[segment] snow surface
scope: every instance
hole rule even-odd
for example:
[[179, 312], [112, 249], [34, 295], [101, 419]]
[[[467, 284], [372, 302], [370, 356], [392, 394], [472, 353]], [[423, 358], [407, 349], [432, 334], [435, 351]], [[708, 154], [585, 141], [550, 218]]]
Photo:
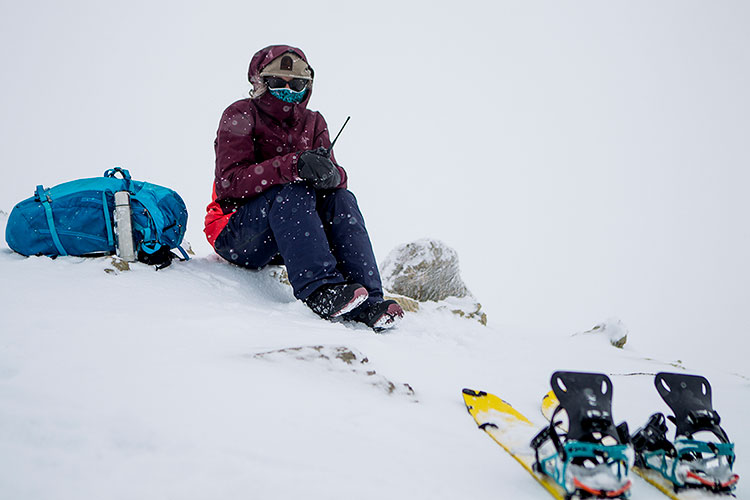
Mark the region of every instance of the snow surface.
[[[406, 317], [398, 329], [380, 336], [363, 327], [330, 323], [317, 318], [268, 270], [253, 272], [236, 268], [214, 256], [202, 256], [158, 272], [138, 263], [129, 271], [111, 273], [108, 259], [21, 257], [2, 244], [0, 248], [0, 489], [3, 499], [242, 499], [246, 498], [369, 499], [464, 499], [468, 490], [481, 498], [533, 498], [547, 495], [476, 426], [464, 409], [460, 389], [467, 387], [495, 392], [541, 425], [539, 403], [554, 369], [605, 371], [613, 376], [615, 418], [639, 426], [653, 411], [666, 410], [653, 387], [649, 373], [676, 369], [706, 375], [713, 384], [715, 405], [738, 449], [737, 473], [747, 476], [750, 434], [745, 425], [750, 378], [709, 358], [689, 365], [670, 358], [656, 360], [639, 350], [638, 332], [631, 332], [625, 350], [613, 348], [606, 336], [580, 335], [529, 328], [485, 327], [432, 307]], [[636, 485], [638, 499], [660, 498], [660, 494], [641, 482]], [[740, 481], [739, 498], [748, 489]]]

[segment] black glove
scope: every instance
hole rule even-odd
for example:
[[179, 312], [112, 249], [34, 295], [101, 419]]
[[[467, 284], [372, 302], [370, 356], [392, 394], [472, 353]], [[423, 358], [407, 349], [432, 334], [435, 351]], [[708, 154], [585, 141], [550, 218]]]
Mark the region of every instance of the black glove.
[[324, 148], [317, 148], [319, 149], [305, 151], [299, 154], [298, 163], [298, 173], [301, 178], [312, 182], [315, 189], [332, 189], [339, 185], [341, 181], [341, 177], [337, 167], [333, 164], [328, 155], [328, 151]]
[[341, 178], [340, 174], [338, 170], [334, 164], [334, 168], [332, 171], [330, 176], [326, 178], [319, 181], [313, 183], [313, 186], [317, 189], [332, 189], [337, 187], [341, 182]]

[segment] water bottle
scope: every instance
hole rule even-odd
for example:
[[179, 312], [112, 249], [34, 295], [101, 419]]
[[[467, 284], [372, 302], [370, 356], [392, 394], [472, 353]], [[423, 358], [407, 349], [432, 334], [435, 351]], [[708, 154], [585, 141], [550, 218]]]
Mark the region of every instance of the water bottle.
[[114, 196], [115, 200], [114, 220], [115, 224], [116, 248], [116, 255], [126, 262], [135, 262], [136, 260], [134, 245], [131, 214], [130, 195], [128, 191], [117, 191]]

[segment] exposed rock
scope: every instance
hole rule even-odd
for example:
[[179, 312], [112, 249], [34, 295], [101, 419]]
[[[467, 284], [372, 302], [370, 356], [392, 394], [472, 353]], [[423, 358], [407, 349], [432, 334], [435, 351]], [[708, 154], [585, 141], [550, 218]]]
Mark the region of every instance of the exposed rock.
[[183, 240], [181, 244], [182, 248], [184, 249], [186, 253], [192, 256], [196, 255], [191, 245], [188, 241]]
[[422, 302], [429, 301], [439, 301], [451, 296], [461, 298], [470, 294], [460, 275], [459, 265], [457, 252], [438, 240], [422, 239], [398, 247], [391, 251], [381, 266], [381, 273], [385, 288], [398, 294], [415, 299]]
[[487, 316], [485, 312], [481, 311], [481, 304], [473, 300], [467, 300], [468, 297], [456, 302], [454, 304], [446, 306], [452, 313], [464, 318], [476, 320], [483, 325], [487, 326]]
[[269, 265], [267, 268], [270, 276], [278, 280], [280, 283], [291, 287], [291, 284], [289, 280], [287, 271], [285, 266], [281, 265]]
[[429, 239], [422, 239], [408, 244], [399, 246], [389, 253], [381, 266], [381, 271], [384, 287], [389, 293], [389, 297], [397, 301], [405, 311], [419, 311], [419, 302], [441, 302], [439, 309], [447, 309], [461, 317], [477, 320], [485, 326], [487, 322], [487, 314], [481, 311], [481, 305], [470, 292], [461, 277], [457, 252], [441, 241]]
[[254, 354], [252, 358], [273, 361], [281, 361], [290, 359], [307, 362], [321, 366], [330, 371], [349, 373], [362, 378], [365, 382], [382, 390], [388, 394], [404, 396], [412, 400], [417, 401], [414, 390], [409, 384], [393, 382], [376, 372], [372, 367], [368, 358], [360, 352], [345, 346], [304, 346], [287, 348]]
[[627, 342], [628, 330], [622, 321], [616, 318], [612, 318], [596, 325], [589, 330], [575, 334], [573, 335], [590, 335], [592, 334], [602, 336], [608, 340], [612, 345], [618, 348], [622, 348], [625, 344]]
[[643, 358], [644, 360], [649, 361], [655, 361], [659, 363], [667, 365], [671, 367], [679, 369], [684, 371], [688, 369], [683, 365], [683, 361], [678, 359], [679, 360], [665, 362], [663, 361], [656, 360], [652, 358]]
[[118, 274], [121, 272], [130, 270], [130, 263], [116, 256], [109, 257], [102, 257], [108, 260], [107, 267], [104, 268], [104, 272], [110, 274]]
[[402, 295], [392, 294], [385, 294], [384, 297], [387, 300], [395, 300], [402, 308], [406, 312], [419, 312], [419, 302], [413, 299]]
[[112, 263], [113, 267], [120, 271], [123, 271], [130, 270], [130, 267], [129, 262], [115, 256], [116, 257], [112, 257]]

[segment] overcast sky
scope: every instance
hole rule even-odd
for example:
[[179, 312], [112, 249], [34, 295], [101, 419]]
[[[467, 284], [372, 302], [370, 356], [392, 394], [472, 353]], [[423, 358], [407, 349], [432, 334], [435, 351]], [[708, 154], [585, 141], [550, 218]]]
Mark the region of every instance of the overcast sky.
[[310, 108], [320, 110], [335, 131], [349, 114], [353, 118], [336, 147], [364, 213], [380, 261], [396, 245], [424, 237], [439, 238], [458, 250], [466, 281], [501, 329], [533, 322], [564, 335], [616, 315], [631, 328], [631, 337], [662, 346], [678, 341], [739, 364], [750, 347], [748, 202], [750, 117], [750, 4], [743, 1], [559, 1], [372, 2], [365, 8], [358, 2], [33, 1], [0, 0], [0, 169], [0, 209], [8, 212], [15, 202], [32, 195], [34, 186], [99, 175], [114, 164], [130, 169], [135, 178], [169, 186], [181, 193], [190, 210], [189, 240], [202, 256], [210, 251], [200, 230], [213, 179], [213, 140], [222, 109], [247, 95], [246, 67], [254, 51], [273, 43], [293, 44], [305, 50], [317, 76]]

